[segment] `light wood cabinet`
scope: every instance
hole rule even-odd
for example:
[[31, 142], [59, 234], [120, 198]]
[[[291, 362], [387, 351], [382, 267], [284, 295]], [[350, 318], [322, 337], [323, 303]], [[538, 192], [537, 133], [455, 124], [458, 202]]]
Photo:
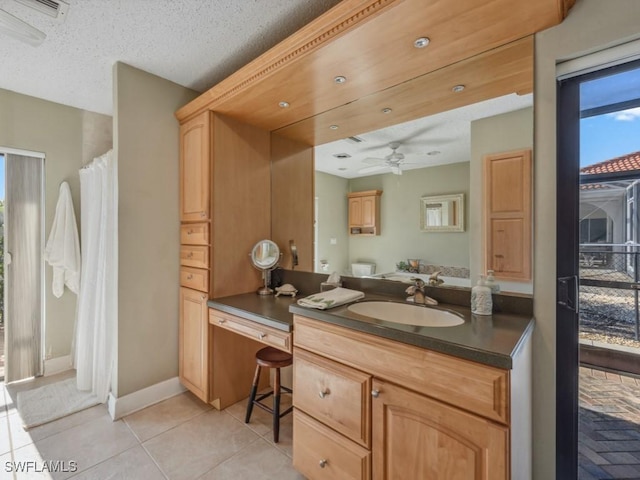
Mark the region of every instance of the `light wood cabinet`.
[[471, 414], [390, 383], [374, 380], [372, 407], [373, 442], [372, 453], [373, 462], [372, 471], [374, 480], [391, 479], [462, 479], [495, 480], [508, 478], [508, 428]]
[[520, 150], [518, 151], [488, 155], [484, 157], [483, 191], [484, 205], [485, 255], [485, 270], [494, 270], [496, 278], [508, 280], [525, 281], [531, 280], [531, 238], [532, 234], [531, 189], [531, 150]]
[[179, 381], [204, 402], [209, 402], [209, 368], [208, 364], [209, 352], [209, 326], [208, 319], [207, 294], [187, 288], [180, 288], [179, 311], [180, 318], [179, 329]]
[[[486, 480], [529, 479], [531, 474], [530, 375], [530, 341], [525, 341], [512, 370], [504, 370], [319, 321], [294, 315], [294, 437], [293, 454], [294, 466], [310, 479], [341, 478], [328, 473], [328, 465], [349, 465], [350, 471], [342, 478], [405, 479], [457, 479]], [[512, 402], [518, 405], [518, 414], [512, 413]], [[356, 454], [341, 455], [345, 451], [361, 453]], [[364, 455], [363, 448], [372, 455]]]
[[380, 197], [383, 191], [377, 190], [368, 191], [356, 192], [348, 194], [349, 228], [350, 235], [380, 235]]
[[207, 220], [210, 215], [210, 154], [211, 150], [210, 143], [211, 114], [207, 111], [180, 126], [180, 218], [182, 222]]
[[[270, 194], [270, 136], [268, 132], [210, 111], [204, 111], [180, 125], [180, 282], [179, 343], [179, 371], [182, 384], [205, 402], [211, 402], [219, 408], [222, 404], [214, 393], [220, 390], [225, 378], [213, 378], [213, 363], [216, 357], [223, 361], [228, 352], [226, 343], [230, 344], [230, 350], [240, 353], [248, 359], [252, 371], [255, 366], [253, 357], [257, 344], [253, 342], [230, 342], [224, 333], [209, 326], [207, 299], [255, 291], [261, 284], [259, 272], [250, 265], [248, 254], [256, 241], [270, 236], [270, 211], [268, 199]], [[245, 334], [268, 336], [269, 344], [290, 349], [290, 337], [273, 332], [252, 331], [241, 322], [230, 322], [228, 329]], [[212, 352], [215, 345], [219, 353]]]

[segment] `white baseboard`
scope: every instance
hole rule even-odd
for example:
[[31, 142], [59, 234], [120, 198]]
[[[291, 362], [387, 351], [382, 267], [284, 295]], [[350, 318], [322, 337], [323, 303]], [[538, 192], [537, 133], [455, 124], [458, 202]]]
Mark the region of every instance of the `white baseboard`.
[[116, 420], [122, 417], [130, 414], [161, 401], [179, 394], [186, 390], [179, 381], [177, 376], [124, 396], [116, 398], [110, 392], [107, 404], [109, 413], [112, 419]]
[[65, 356], [57, 357], [45, 360], [44, 365], [44, 377], [53, 375], [69, 370], [73, 368], [72, 364], [72, 360], [70, 354]]

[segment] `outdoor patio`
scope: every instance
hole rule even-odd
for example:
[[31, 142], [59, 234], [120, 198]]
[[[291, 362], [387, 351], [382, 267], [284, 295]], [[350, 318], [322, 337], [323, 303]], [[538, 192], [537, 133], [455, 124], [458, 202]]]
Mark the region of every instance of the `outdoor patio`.
[[626, 479], [640, 479], [640, 378], [588, 368], [581, 367], [579, 383], [580, 387], [579, 412], [579, 480]]

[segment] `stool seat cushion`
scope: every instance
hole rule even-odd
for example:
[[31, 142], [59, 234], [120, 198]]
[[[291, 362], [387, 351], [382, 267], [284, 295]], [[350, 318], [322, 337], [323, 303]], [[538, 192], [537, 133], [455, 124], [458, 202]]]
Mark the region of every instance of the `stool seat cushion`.
[[274, 368], [282, 368], [291, 365], [293, 360], [292, 355], [288, 353], [272, 347], [266, 347], [259, 350], [256, 354], [256, 360], [257, 364], [263, 367]]

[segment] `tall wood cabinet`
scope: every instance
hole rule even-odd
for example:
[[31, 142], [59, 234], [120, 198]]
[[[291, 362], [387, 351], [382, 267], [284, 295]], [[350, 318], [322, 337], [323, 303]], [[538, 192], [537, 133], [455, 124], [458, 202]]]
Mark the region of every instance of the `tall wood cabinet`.
[[270, 144], [268, 132], [210, 111], [206, 111], [180, 124], [180, 242], [179, 361], [179, 377], [182, 384], [208, 404], [214, 399], [212, 372], [212, 349], [215, 331], [209, 324], [207, 299], [253, 291], [260, 286], [260, 273], [252, 267], [248, 255], [256, 242], [270, 236]]
[[525, 281], [531, 280], [532, 244], [532, 205], [531, 185], [532, 181], [531, 150], [520, 150], [516, 151], [487, 155], [484, 158], [483, 186], [485, 245], [485, 270], [494, 270], [496, 278], [508, 280]]

